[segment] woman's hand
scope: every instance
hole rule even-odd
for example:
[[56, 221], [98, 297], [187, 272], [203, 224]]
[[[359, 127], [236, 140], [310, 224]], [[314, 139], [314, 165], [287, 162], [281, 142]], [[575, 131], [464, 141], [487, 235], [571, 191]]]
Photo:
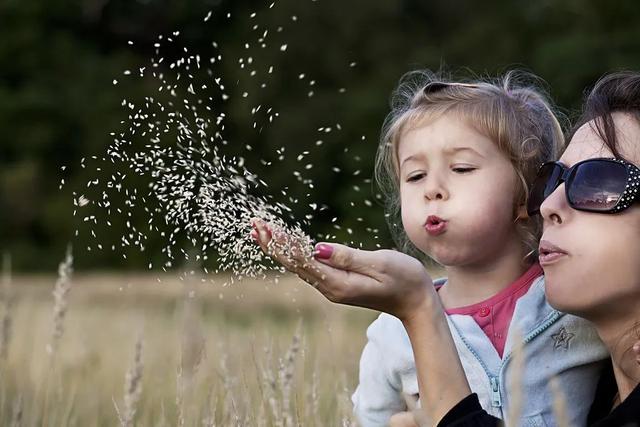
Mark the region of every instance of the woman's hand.
[[261, 220], [257, 219], [252, 221], [253, 228], [252, 235], [264, 252], [271, 256], [274, 260], [315, 287], [330, 301], [345, 304], [365, 307], [389, 313], [404, 321], [420, 310], [427, 309], [435, 302], [439, 304], [432, 281], [423, 265], [416, 259], [396, 251], [388, 250], [367, 251], [355, 249], [339, 244], [320, 243], [315, 246], [315, 250], [298, 246], [300, 242], [290, 241], [290, 236], [278, 230]]
[[389, 423], [389, 427], [419, 427], [412, 412], [404, 411], [406, 412], [400, 412], [393, 415], [390, 419]]

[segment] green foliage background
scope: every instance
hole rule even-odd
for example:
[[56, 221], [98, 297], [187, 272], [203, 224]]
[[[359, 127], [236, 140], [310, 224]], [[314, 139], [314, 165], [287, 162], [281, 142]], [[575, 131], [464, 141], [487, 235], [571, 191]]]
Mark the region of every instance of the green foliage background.
[[[82, 250], [92, 238], [85, 234], [74, 237], [77, 220], [72, 217], [71, 189], [83, 187], [90, 173], [78, 167], [81, 158], [102, 154], [110, 141], [109, 132], [120, 127], [126, 116], [120, 105], [122, 98], [140, 98], [156, 91], [150, 80], [112, 86], [112, 79], [123, 80], [122, 71], [148, 64], [157, 35], [182, 30], [180, 43], [195, 52], [211, 53], [211, 42], [215, 40], [232, 56], [241, 52], [252, 22], [249, 16], [254, 10], [263, 16], [263, 24], [273, 29], [283, 25], [284, 31], [274, 36], [289, 45], [285, 56], [275, 49], [256, 52], [256, 61], [275, 64], [276, 71], [256, 100], [276, 105], [281, 117], [260, 135], [247, 131], [252, 123], [241, 113], [246, 106], [237, 92], [225, 106], [234, 118], [228, 130], [231, 154], [240, 154], [276, 190], [292, 181], [291, 172], [300, 167], [293, 155], [277, 168], [261, 168], [259, 159], [273, 157], [276, 148], [283, 146], [293, 153], [314, 145], [318, 126], [341, 122], [344, 131], [328, 135], [322, 150], [314, 150], [314, 168], [306, 175], [316, 183], [313, 198], [331, 206], [314, 221], [311, 233], [336, 233], [338, 239], [361, 241], [365, 247], [390, 246], [381, 208], [366, 209], [352, 199], [372, 198], [372, 188], [365, 185], [355, 198], [353, 185], [361, 186], [363, 176], [370, 177], [379, 128], [388, 110], [388, 98], [400, 76], [411, 69], [444, 67], [459, 74], [495, 75], [511, 68], [527, 69], [546, 80], [557, 103], [571, 117], [580, 106], [583, 91], [606, 71], [640, 68], [640, 5], [634, 0], [605, 1], [587, 0], [492, 1], [454, 0], [282, 0], [269, 10], [270, 1], [224, 0], [48, 0], [2, 0], [0, 8], [0, 250], [11, 253], [18, 270], [53, 269], [69, 241]], [[134, 254], [126, 259], [109, 252], [76, 250], [76, 265], [80, 268], [140, 268], [159, 253], [160, 242], [151, 240], [147, 254]], [[297, 78], [303, 72], [317, 80], [312, 101], [306, 95], [308, 88]], [[353, 237], [333, 230], [330, 220], [338, 215], [345, 227], [354, 227]], [[227, 60], [219, 71], [232, 80], [238, 71], [237, 65]], [[306, 215], [305, 206], [297, 206], [294, 215]], [[60, 192], [57, 185], [63, 176], [68, 185]], [[214, 11], [211, 21], [202, 22], [209, 9]], [[241, 151], [248, 142], [255, 148], [251, 151]], [[342, 173], [331, 172], [331, 166], [340, 166]], [[381, 235], [381, 241], [372, 240], [375, 233]]]

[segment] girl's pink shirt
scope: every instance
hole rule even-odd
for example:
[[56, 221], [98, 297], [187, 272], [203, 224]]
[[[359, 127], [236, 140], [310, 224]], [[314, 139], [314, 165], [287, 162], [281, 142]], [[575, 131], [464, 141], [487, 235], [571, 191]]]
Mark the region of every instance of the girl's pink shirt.
[[497, 294], [485, 300], [475, 304], [446, 310], [446, 313], [450, 315], [455, 314], [468, 315], [472, 316], [475, 321], [488, 337], [502, 359], [508, 330], [518, 299], [526, 293], [537, 278], [543, 274], [543, 270], [539, 264], [535, 263], [519, 278]]

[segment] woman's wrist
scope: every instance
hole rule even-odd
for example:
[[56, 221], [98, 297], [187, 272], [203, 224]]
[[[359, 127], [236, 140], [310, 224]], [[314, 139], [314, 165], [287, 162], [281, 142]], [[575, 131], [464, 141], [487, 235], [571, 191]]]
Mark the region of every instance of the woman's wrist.
[[[443, 306], [434, 291], [428, 295], [400, 319], [406, 330], [412, 345], [417, 372], [422, 406], [433, 418], [436, 423], [443, 417], [457, 404], [471, 393], [465, 374], [459, 359]], [[443, 364], [443, 359], [448, 362]]]
[[417, 326], [424, 325], [425, 322], [433, 324], [436, 321], [445, 319], [445, 315], [444, 308], [435, 291], [429, 290], [425, 290], [424, 294], [417, 304], [414, 305], [399, 317], [406, 329], [413, 329]]

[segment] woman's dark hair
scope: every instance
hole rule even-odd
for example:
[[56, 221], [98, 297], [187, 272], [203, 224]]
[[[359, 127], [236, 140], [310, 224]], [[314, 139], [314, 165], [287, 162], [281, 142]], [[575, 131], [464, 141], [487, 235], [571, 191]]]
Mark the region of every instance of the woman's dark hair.
[[593, 120], [595, 125], [595, 130], [604, 143], [611, 151], [615, 157], [621, 157], [618, 148], [618, 144], [612, 114], [616, 112], [631, 114], [640, 124], [640, 72], [624, 71], [607, 74], [600, 78], [586, 96], [583, 108], [583, 113], [573, 129], [572, 134], [583, 125]]

